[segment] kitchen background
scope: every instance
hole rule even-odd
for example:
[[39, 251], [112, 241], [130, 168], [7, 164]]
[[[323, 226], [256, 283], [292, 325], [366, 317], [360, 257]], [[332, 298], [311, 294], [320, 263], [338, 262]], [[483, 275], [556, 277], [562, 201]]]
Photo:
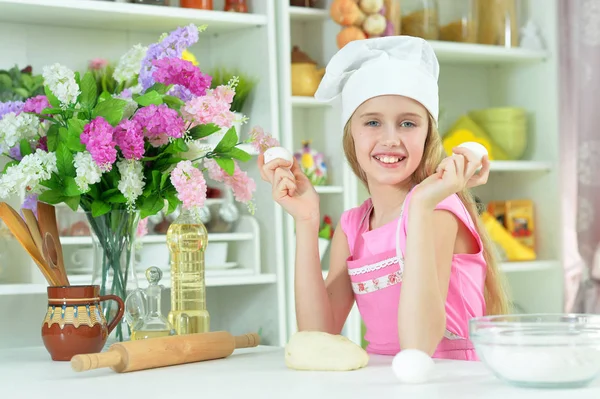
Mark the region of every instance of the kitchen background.
[[[251, 123], [241, 126], [240, 136], [245, 139], [252, 125], [260, 125], [296, 153], [320, 193], [323, 221], [320, 238], [324, 277], [327, 272], [328, 242], [343, 210], [360, 204], [368, 196], [343, 159], [338, 104], [318, 104], [312, 97], [329, 59], [343, 43], [368, 35], [405, 33], [430, 39], [441, 64], [440, 84], [441, 108], [440, 129], [447, 149], [464, 141], [479, 141], [489, 149], [493, 163], [488, 184], [474, 190], [481, 202], [482, 217], [496, 245], [509, 286], [515, 313], [556, 312], [574, 309], [593, 309], [596, 294], [590, 279], [599, 232], [591, 230], [597, 201], [587, 186], [596, 187], [593, 172], [600, 146], [583, 121], [580, 109], [572, 107], [585, 89], [578, 77], [598, 80], [600, 1], [516, 0], [397, 0], [374, 1], [250, 0], [244, 1], [170, 0], [103, 1], [99, 0], [0, 0], [0, 78], [30, 66], [32, 75], [39, 75], [43, 66], [56, 62], [83, 72], [91, 67], [100, 75], [134, 44], [154, 42], [162, 33], [190, 23], [209, 26], [190, 51], [204, 71], [239, 75], [249, 94], [237, 111], [249, 116]], [[259, 330], [264, 344], [283, 345], [296, 328], [293, 299], [294, 222], [272, 201], [267, 185], [261, 182], [254, 158], [242, 167], [257, 181], [257, 212], [253, 215], [231, 201], [230, 192], [217, 185], [211, 186], [209, 241], [206, 263], [207, 300], [212, 330], [224, 329], [236, 334]], [[46, 282], [30, 258], [2, 225], [0, 235], [0, 347], [41, 345], [40, 328], [46, 309]], [[58, 219], [65, 260], [71, 284], [90, 284], [93, 264], [90, 234], [83, 215], [59, 206]], [[172, 218], [159, 215], [148, 220], [148, 232], [137, 240], [136, 267], [140, 288], [147, 285], [143, 272], [148, 266], [157, 266], [165, 271], [161, 283], [169, 287], [169, 256], [164, 235]], [[354, 308], [342, 333], [361, 343], [363, 331], [359, 314]], [[12, 90], [0, 79], [0, 102], [12, 95], [31, 96], [37, 94], [29, 82], [15, 83], [21, 90]], [[590, 37], [586, 42], [560, 21], [578, 20]], [[596, 52], [583, 67], [569, 61], [591, 52], [581, 46], [594, 47]], [[578, 159], [586, 163], [584, 178], [577, 179]], [[162, 296], [165, 309], [170, 305], [168, 292]], [[20, 206], [21, 198], [12, 198], [11, 205]], [[577, 250], [583, 236], [586, 250]]]

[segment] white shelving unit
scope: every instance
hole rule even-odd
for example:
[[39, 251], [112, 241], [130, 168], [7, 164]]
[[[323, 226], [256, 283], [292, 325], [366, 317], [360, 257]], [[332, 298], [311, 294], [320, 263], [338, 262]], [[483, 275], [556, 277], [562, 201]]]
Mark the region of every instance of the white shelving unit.
[[[562, 273], [560, 261], [561, 249], [559, 232], [560, 226], [558, 183], [558, 171], [557, 70], [557, 26], [556, 1], [529, 0], [522, 2], [521, 27], [529, 17], [538, 25], [547, 48], [542, 51], [475, 44], [430, 41], [440, 63], [440, 103], [443, 113], [439, 128], [442, 134], [462, 115], [472, 110], [498, 106], [518, 106], [527, 109], [529, 121], [528, 149], [524, 159], [516, 161], [492, 161], [490, 179], [486, 185], [474, 191], [484, 201], [527, 198], [534, 200], [536, 215], [537, 261], [501, 263], [500, 267], [509, 280], [511, 299], [517, 308], [527, 312], [562, 311]], [[333, 173], [331, 183], [341, 188], [340, 196], [324, 196], [324, 189], [316, 187], [321, 196], [322, 212], [330, 212], [337, 224], [341, 211], [362, 203], [368, 195], [347, 166], [341, 147], [341, 127], [338, 122], [340, 104], [320, 104], [312, 98], [292, 96], [289, 54], [295, 44], [317, 62], [317, 67], [324, 67], [337, 49], [335, 37], [340, 28], [329, 17], [330, 1], [320, 1], [317, 9], [299, 8], [281, 4], [278, 11], [278, 31], [280, 58], [281, 131], [284, 145], [297, 149], [301, 139], [310, 138], [317, 148], [325, 152]], [[286, 218], [286, 253], [288, 276], [288, 333], [296, 330], [293, 300], [293, 273], [295, 246], [292, 219]], [[349, 318], [344, 332], [356, 342], [360, 342], [360, 316], [354, 312]]]
[[[230, 68], [236, 68], [257, 79], [258, 83], [243, 111], [249, 118], [249, 124], [243, 126], [239, 136], [245, 140], [252, 126], [259, 125], [279, 139], [279, 109], [275, 20], [275, 0], [250, 0], [248, 14], [178, 8], [178, 1], [168, 7], [117, 2], [88, 0], [0, 0], [0, 68], [31, 65], [35, 74], [41, 74], [43, 66], [58, 62], [74, 70], [85, 71], [89, 61], [95, 58], [105, 58], [117, 63], [120, 56], [137, 43], [146, 45], [158, 40], [161, 34], [189, 24], [207, 25], [197, 44], [190, 48], [204, 70], [224, 65]], [[207, 302], [211, 316], [211, 329], [225, 329], [236, 334], [260, 331], [263, 344], [284, 345], [287, 334], [282, 212], [274, 203], [262, 184], [256, 164], [253, 159], [241, 166], [257, 183], [258, 189], [255, 194], [256, 210], [254, 217], [243, 216], [234, 232], [226, 234], [210, 234], [209, 242], [228, 243], [228, 260], [236, 260], [240, 267], [228, 270], [207, 270]], [[39, 329], [46, 303], [46, 283], [18, 243], [6, 241], [9, 257], [0, 275], [0, 319], [10, 321], [11, 328], [0, 331], [0, 347], [41, 345]], [[90, 238], [62, 238], [66, 250], [91, 244]], [[164, 242], [164, 237], [148, 236], [142, 240], [144, 244], [158, 246]], [[72, 274], [73, 283], [90, 283], [90, 276]], [[214, 10], [223, 10], [223, 0], [214, 1]], [[29, 315], [19, 320], [15, 317], [15, 306], [19, 307], [19, 314]], [[169, 275], [165, 272], [162, 284], [169, 285]], [[239, 206], [242, 216], [247, 213], [244, 206]], [[137, 278], [142, 286], [145, 280], [141, 274]], [[169, 302], [169, 294], [163, 296], [164, 304]], [[10, 205], [20, 206], [16, 198]], [[13, 32], [27, 32], [14, 37]]]

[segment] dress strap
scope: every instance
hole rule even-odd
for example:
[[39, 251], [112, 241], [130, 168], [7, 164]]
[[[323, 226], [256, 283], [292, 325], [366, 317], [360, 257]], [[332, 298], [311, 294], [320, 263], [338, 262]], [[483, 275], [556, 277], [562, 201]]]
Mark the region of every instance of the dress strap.
[[397, 224], [396, 232], [395, 236], [396, 254], [398, 261], [399, 264], [403, 264], [404, 260], [403, 254], [400, 245], [400, 239], [399, 241], [401, 227], [402, 225], [404, 210], [407, 198], [408, 198], [408, 193], [403, 202]]

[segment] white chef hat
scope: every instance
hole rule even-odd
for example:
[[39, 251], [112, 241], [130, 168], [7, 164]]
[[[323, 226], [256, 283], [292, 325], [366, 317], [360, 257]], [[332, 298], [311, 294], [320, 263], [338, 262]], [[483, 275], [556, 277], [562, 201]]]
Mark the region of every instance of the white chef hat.
[[320, 101], [329, 101], [340, 95], [342, 104], [342, 125], [346, 124], [356, 109], [366, 100], [381, 95], [402, 95], [413, 99], [424, 105], [437, 123], [439, 108], [438, 88], [439, 66], [438, 61], [432, 48], [426, 40], [410, 36], [389, 36], [353, 41], [348, 43], [336, 53], [326, 67], [326, 72], [315, 94], [315, 98]]

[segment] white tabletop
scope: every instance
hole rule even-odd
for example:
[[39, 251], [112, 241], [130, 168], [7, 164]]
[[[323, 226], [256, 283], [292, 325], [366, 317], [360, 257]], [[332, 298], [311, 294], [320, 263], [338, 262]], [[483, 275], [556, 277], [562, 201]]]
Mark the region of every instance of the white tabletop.
[[271, 398], [292, 399], [324, 398], [331, 399], [425, 398], [430, 399], [498, 398], [509, 399], [600, 398], [600, 380], [596, 380], [590, 387], [574, 390], [536, 390], [510, 387], [497, 379], [480, 362], [436, 361], [436, 369], [432, 381], [422, 385], [402, 385], [395, 377], [390, 367], [392, 356], [371, 356], [367, 368], [349, 372], [312, 372], [291, 370], [285, 367], [283, 348], [263, 347], [235, 351], [229, 358], [120, 374], [108, 369], [95, 370], [79, 373], [72, 371], [69, 362], [52, 362], [44, 347], [0, 351], [0, 398], [15, 399], [41, 397], [100, 399], [175, 398], [184, 394], [189, 398], [208, 399], [234, 398], [239, 399]]

